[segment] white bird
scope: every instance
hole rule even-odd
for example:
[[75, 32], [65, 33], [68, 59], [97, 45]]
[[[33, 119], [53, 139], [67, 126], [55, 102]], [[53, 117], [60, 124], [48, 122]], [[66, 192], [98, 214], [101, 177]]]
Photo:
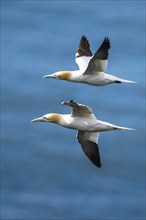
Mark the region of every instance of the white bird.
[[72, 110], [71, 114], [63, 114], [53, 113], [47, 114], [43, 116], [32, 120], [31, 122], [52, 122], [67, 128], [78, 130], [77, 137], [78, 141], [87, 157], [92, 161], [92, 163], [98, 167], [101, 167], [100, 155], [99, 153], [98, 144], [99, 132], [107, 131], [112, 130], [134, 130], [134, 129], [123, 127], [118, 126], [104, 121], [97, 120], [90, 107], [82, 104], [76, 103], [72, 100], [69, 102], [70, 101], [62, 102], [63, 105], [71, 106]]
[[63, 80], [80, 83], [84, 83], [96, 86], [101, 86], [114, 83], [123, 83], [121, 82], [130, 83], [134, 83], [136, 82], [120, 78], [110, 74], [105, 73], [108, 63], [108, 52], [110, 48], [110, 41], [108, 37], [105, 37], [101, 45], [94, 55], [92, 55], [92, 53], [90, 49], [90, 45], [86, 37], [82, 35], [82, 37], [79, 44], [75, 58], [75, 60], [79, 67], [79, 70], [71, 71], [59, 71], [49, 75], [44, 76], [43, 78], [53, 78]]

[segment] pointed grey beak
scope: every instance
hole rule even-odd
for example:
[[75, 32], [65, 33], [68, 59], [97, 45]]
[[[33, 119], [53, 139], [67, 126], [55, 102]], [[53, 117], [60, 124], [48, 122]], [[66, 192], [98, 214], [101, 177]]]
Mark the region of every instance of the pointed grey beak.
[[45, 122], [45, 119], [42, 117], [40, 117], [38, 118], [34, 119], [30, 122]]
[[51, 75], [46, 75], [42, 77], [44, 78], [56, 78], [58, 77], [54, 74], [49, 74]]

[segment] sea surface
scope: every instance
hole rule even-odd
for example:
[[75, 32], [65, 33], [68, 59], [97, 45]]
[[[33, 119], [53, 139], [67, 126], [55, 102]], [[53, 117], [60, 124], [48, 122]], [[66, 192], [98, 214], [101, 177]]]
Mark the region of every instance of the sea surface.
[[[17, 220], [80, 219], [117, 220], [145, 220], [145, 214], [145, 1], [41, 1], [33, 0], [15, 1], [1, 0], [1, 132], [1, 220]], [[76, 139], [76, 131], [66, 129], [50, 123], [31, 123], [30, 121], [35, 118], [51, 112], [70, 113], [70, 108], [61, 105], [62, 101], [72, 100], [91, 106], [98, 119], [103, 120], [122, 126], [133, 127], [135, 131], [118, 131], [104, 132], [100, 134], [99, 145], [102, 164], [101, 170], [94, 166], [86, 157]], [[82, 35], [86, 35], [90, 42], [94, 54], [106, 35], [110, 38], [111, 44], [107, 72], [127, 79], [137, 81], [137, 84], [118, 84], [98, 87], [50, 79], [43, 79], [43, 76], [61, 70], [74, 70], [78, 68], [75, 62], [74, 58], [78, 44]]]

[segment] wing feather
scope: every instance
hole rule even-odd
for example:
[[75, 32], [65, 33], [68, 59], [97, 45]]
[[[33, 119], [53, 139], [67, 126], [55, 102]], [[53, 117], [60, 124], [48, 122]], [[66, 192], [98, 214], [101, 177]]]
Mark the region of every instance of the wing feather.
[[87, 56], [92, 56], [92, 53], [90, 49], [90, 45], [89, 42], [85, 36], [82, 36], [82, 37], [79, 44], [76, 55], [76, 57]]
[[82, 36], [82, 37], [79, 44], [76, 54], [75, 59], [76, 62], [79, 67], [79, 69], [83, 71], [83, 73], [86, 69], [90, 60], [92, 57], [92, 53], [90, 49], [90, 45], [86, 37], [84, 36]]
[[109, 38], [105, 37], [104, 40], [99, 48], [94, 55], [90, 60], [88, 64], [88, 66], [84, 73], [85, 74], [97, 74], [99, 72], [104, 72], [107, 67], [108, 61], [108, 52], [110, 48], [110, 42]]
[[96, 141], [97, 138], [98, 140], [99, 134], [100, 133], [94, 132], [85, 132], [79, 131], [77, 135], [78, 142], [79, 142], [84, 152], [90, 161], [96, 166], [100, 168], [101, 166], [100, 156], [99, 151], [98, 144], [94, 141]]
[[62, 103], [64, 105], [70, 106], [72, 109], [72, 115], [70, 116], [75, 117], [90, 117], [95, 118], [94, 113], [93, 115], [92, 109], [88, 106], [74, 102], [72, 99], [71, 101], [67, 101]]

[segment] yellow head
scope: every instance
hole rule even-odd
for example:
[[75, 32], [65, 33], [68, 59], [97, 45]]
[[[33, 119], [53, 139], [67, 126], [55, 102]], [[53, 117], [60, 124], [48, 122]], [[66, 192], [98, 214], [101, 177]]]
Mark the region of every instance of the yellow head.
[[50, 122], [54, 123], [59, 124], [59, 123], [61, 119], [61, 115], [56, 113], [49, 113], [51, 114], [47, 114], [43, 116], [32, 120], [31, 122]]
[[72, 75], [73, 74], [69, 71], [58, 71], [60, 72], [56, 72], [56, 73], [44, 76], [43, 78], [54, 78], [62, 80], [70, 80]]
[[58, 78], [62, 80], [70, 80], [71, 76], [71, 72], [67, 71], [61, 71], [63, 72], [59, 72], [57, 75]]

